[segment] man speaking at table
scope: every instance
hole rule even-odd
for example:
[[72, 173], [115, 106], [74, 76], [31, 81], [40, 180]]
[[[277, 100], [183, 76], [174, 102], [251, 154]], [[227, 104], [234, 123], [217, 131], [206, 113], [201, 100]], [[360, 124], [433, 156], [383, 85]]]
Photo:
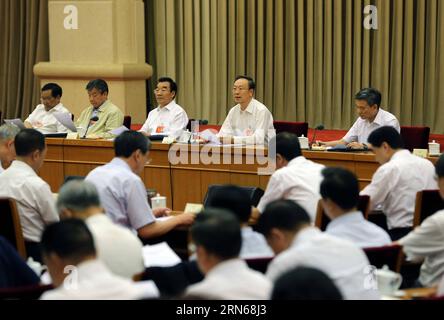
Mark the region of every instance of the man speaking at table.
[[380, 108], [381, 100], [382, 100], [380, 92], [373, 88], [364, 88], [355, 95], [355, 103], [359, 117], [349, 131], [341, 140], [331, 141], [330, 142], [316, 141], [317, 145], [333, 146], [341, 145], [345, 145], [350, 148], [355, 149], [367, 149], [367, 139], [372, 132], [377, 129], [384, 126], [390, 126], [395, 128], [400, 133], [400, 126], [398, 121], [394, 115]]

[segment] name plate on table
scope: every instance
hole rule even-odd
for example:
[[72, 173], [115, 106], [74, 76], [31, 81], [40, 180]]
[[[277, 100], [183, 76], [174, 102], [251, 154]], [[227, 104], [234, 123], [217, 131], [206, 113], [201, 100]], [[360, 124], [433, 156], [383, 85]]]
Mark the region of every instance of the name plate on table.
[[70, 139], [74, 140], [79, 139], [79, 133], [77, 132], [69, 132], [66, 137], [66, 139]]
[[428, 150], [426, 149], [414, 149], [413, 152], [414, 155], [424, 158], [427, 158], [428, 154]]
[[202, 204], [188, 203], [187, 202], [184, 212], [188, 213], [192, 213], [196, 214], [200, 213], [203, 209], [204, 208]]

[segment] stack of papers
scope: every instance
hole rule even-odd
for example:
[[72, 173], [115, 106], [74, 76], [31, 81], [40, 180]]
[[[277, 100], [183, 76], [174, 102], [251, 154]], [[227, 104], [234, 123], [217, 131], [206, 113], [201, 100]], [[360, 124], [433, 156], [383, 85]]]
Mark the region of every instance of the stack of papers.
[[142, 250], [142, 253], [145, 267], [169, 267], [174, 266], [181, 262], [181, 260], [179, 257], [171, 248], [166, 242], [162, 242], [162, 243], [154, 245], [145, 245]]

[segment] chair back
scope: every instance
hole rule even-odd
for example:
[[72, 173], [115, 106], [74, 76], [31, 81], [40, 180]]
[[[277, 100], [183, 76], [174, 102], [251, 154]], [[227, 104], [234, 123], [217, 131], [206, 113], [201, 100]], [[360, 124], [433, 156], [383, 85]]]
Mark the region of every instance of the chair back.
[[430, 132], [430, 127], [414, 126], [401, 126], [401, 130], [400, 133], [404, 143], [404, 148], [413, 151], [413, 149], [428, 149], [428, 145]]
[[[245, 186], [241, 186], [239, 187], [247, 191], [250, 196], [250, 204], [256, 208], [261, 198], [264, 194], [264, 190], [260, 189], [262, 188]], [[207, 207], [210, 202], [211, 199], [214, 195], [217, 190], [224, 186], [225, 185], [209, 185], [207, 192], [204, 198], [203, 203], [204, 207]]]
[[416, 196], [416, 201], [414, 215], [413, 227], [419, 226], [426, 218], [432, 215], [438, 211], [444, 209], [444, 201], [440, 195], [439, 190], [424, 190], [418, 192]]
[[[330, 219], [326, 214], [324, 210], [322, 205], [321, 200], [319, 200], [317, 210], [315, 221], [315, 226], [319, 228], [320, 230], [325, 231], [328, 224], [331, 220]], [[362, 212], [363, 214], [365, 219], [368, 219], [370, 201], [370, 197], [367, 195], [360, 195], [359, 198], [358, 206], [358, 210]]]
[[402, 251], [402, 247], [399, 245], [391, 245], [387, 246], [370, 248], [365, 248], [363, 249], [371, 265], [375, 266], [379, 269], [386, 265], [390, 268], [389, 269], [395, 272], [400, 272], [401, 264], [403, 256]]
[[274, 121], [273, 123], [276, 131], [276, 134], [283, 132], [288, 132], [296, 134], [299, 137], [303, 135], [308, 138], [308, 123], [306, 122], [301, 122], [279, 121]]
[[252, 269], [265, 274], [269, 264], [273, 259], [274, 258], [251, 258], [247, 259], [244, 259], [248, 266]]
[[123, 127], [124, 125], [127, 129], [131, 130], [131, 127], [132, 119], [130, 115], [125, 115], [124, 118], [123, 123]]
[[20, 219], [18, 212], [17, 207], [15, 200], [8, 198], [0, 198], [0, 234], [11, 243], [11, 244], [17, 251], [22, 258], [26, 260], [27, 256], [26, 251]]

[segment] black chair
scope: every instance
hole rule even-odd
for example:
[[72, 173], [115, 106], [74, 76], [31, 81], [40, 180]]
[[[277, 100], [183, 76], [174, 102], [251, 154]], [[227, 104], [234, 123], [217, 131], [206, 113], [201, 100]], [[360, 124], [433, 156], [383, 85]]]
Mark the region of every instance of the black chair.
[[400, 273], [401, 264], [403, 256], [402, 251], [402, 247], [399, 245], [391, 245], [389, 246], [378, 247], [370, 248], [365, 248], [363, 249], [371, 265], [372, 265], [380, 269], [385, 265], [391, 270]]
[[[241, 188], [247, 191], [250, 196], [250, 201], [252, 206], [257, 207], [258, 204], [260, 200], [264, 194], [264, 192], [261, 188], [255, 187], [241, 186]], [[204, 198], [203, 203], [204, 207], [207, 207], [210, 202], [210, 200], [214, 193], [219, 189], [225, 185], [210, 185]]]
[[250, 268], [254, 270], [258, 271], [265, 274], [269, 264], [273, 259], [274, 258], [254, 258], [252, 259], [245, 259], [245, 261], [249, 267]]
[[400, 134], [404, 143], [405, 149], [412, 151], [415, 149], [428, 149], [428, 145], [430, 132], [430, 127], [414, 126], [401, 126], [400, 130]]
[[127, 115], [124, 116], [123, 124], [124, 126], [130, 130], [131, 130], [131, 126], [132, 120], [131, 116]]
[[277, 134], [283, 132], [288, 132], [296, 134], [299, 137], [303, 135], [308, 138], [308, 123], [306, 122], [302, 122], [280, 121], [274, 121], [273, 124]]
[[198, 121], [199, 125], [208, 125], [208, 120], [200, 119], [199, 120], [195, 119], [189, 119], [188, 123], [186, 127], [187, 130], [191, 132], [192, 130], [192, 122], [197, 121]]
[[20, 220], [15, 200], [7, 198], [0, 198], [0, 234], [11, 243], [11, 244], [17, 251], [22, 258], [26, 260], [27, 258], [27, 254]]
[[71, 181], [75, 181], [77, 180], [82, 181], [86, 178], [83, 176], [66, 176], [62, 184], [62, 186]]
[[432, 215], [438, 211], [444, 209], [444, 200], [441, 198], [439, 190], [424, 190], [417, 193], [416, 197], [416, 201], [414, 215], [413, 227], [419, 226], [426, 218]]

